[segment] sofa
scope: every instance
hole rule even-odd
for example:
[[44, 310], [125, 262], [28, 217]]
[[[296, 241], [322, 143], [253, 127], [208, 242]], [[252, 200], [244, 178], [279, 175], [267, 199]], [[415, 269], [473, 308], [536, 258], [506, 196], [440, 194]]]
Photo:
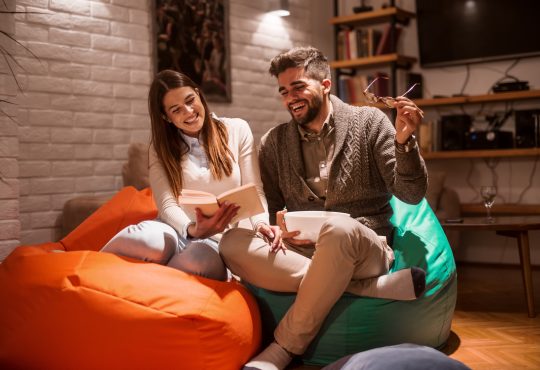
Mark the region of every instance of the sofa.
[[[429, 183], [426, 198], [430, 206], [439, 220], [443, 220], [453, 218], [458, 218], [461, 216], [459, 196], [455, 190], [445, 186], [445, 173], [441, 172], [434, 172], [429, 174]], [[80, 196], [68, 200], [63, 207], [62, 219], [61, 238], [66, 236], [110, 198], [110, 196]], [[134, 143], [129, 146], [128, 153], [128, 158], [122, 169], [123, 186], [132, 186], [137, 189], [141, 190], [149, 186], [148, 167], [148, 144], [140, 143]], [[446, 232], [450, 245], [455, 250], [459, 245], [459, 232]]]

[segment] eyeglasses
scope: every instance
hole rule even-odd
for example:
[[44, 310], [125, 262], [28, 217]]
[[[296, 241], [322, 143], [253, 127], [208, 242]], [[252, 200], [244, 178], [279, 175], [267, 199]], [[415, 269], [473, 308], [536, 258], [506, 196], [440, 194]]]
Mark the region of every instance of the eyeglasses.
[[[377, 77], [369, 84], [363, 92], [365, 98], [368, 103], [373, 104], [379, 102], [383, 103], [386, 107], [390, 108], [394, 108], [394, 103], [396, 102], [396, 98], [390, 97], [379, 97], [367, 90], [380, 78], [389, 79], [385, 77]], [[403, 94], [399, 97], [403, 97], [411, 91], [412, 91], [414, 87], [420, 83], [415, 83]]]

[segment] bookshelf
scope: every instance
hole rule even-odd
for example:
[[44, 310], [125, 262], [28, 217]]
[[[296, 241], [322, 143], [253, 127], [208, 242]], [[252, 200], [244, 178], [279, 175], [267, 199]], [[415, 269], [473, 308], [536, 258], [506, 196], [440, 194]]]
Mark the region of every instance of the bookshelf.
[[[419, 107], [426, 108], [434, 108], [442, 106], [495, 103], [500, 102], [506, 102], [524, 100], [531, 100], [540, 99], [540, 90], [529, 90], [525, 91], [521, 91], [454, 97], [435, 98], [427, 99], [415, 99], [414, 101]], [[540, 156], [540, 148], [515, 148], [511, 149], [496, 149], [474, 150], [444, 151], [422, 151], [423, 158], [427, 160], [436, 159], [463, 159], [486, 158], [504, 158], [535, 157]], [[372, 106], [385, 110], [389, 109], [382, 104], [379, 103]], [[358, 106], [365, 105], [361, 103], [357, 103]]]
[[540, 90], [529, 90], [525, 91], [520, 91], [479, 95], [472, 96], [452, 97], [425, 99], [418, 99], [414, 102], [420, 107], [433, 107], [449, 105], [474, 104], [478, 104], [496, 102], [515, 101], [517, 100], [540, 99]]
[[413, 57], [408, 57], [394, 53], [392, 54], [379, 55], [368, 57], [351, 59], [349, 60], [344, 60], [334, 61], [329, 63], [331, 68], [337, 69], [342, 68], [349, 68], [370, 67], [383, 65], [387, 65], [391, 63], [396, 63], [399, 67], [407, 68], [411, 65], [416, 62], [417, 59]]
[[490, 158], [505, 158], [528, 157], [540, 156], [540, 148], [516, 148], [514, 149], [496, 149], [474, 150], [448, 151], [440, 151], [422, 152], [422, 157], [427, 160], [436, 159], [457, 159]]
[[372, 11], [343, 16], [337, 16], [330, 19], [330, 23], [334, 25], [359, 26], [365, 26], [393, 21], [392, 18], [401, 23], [406, 24], [408, 20], [415, 17], [414, 13], [406, 11], [402, 9], [394, 7], [391, 7]]
[[[477, 95], [454, 97], [433, 98], [427, 99], [415, 99], [414, 102], [420, 107], [434, 107], [455, 105], [476, 104], [503, 102], [523, 100], [529, 100], [540, 99], [540, 90], [528, 90], [526, 91], [522, 91]], [[382, 104], [376, 104], [372, 106], [382, 109], [389, 109]], [[359, 106], [364, 105], [363, 103], [353, 104]]]
[[[371, 55], [359, 57], [355, 57], [353, 52], [350, 58], [344, 57], [339, 47], [336, 47], [335, 61], [330, 62], [330, 67], [335, 70], [336, 76], [336, 80], [340, 81], [342, 75], [352, 75], [356, 74], [358, 70], [365, 68], [380, 67], [389, 68], [390, 95], [395, 96], [397, 90], [396, 77], [398, 68], [408, 69], [418, 60], [414, 57], [403, 55], [396, 53], [397, 47], [398, 24], [406, 26], [411, 18], [415, 17], [414, 13], [402, 9], [395, 6], [395, 0], [390, 0], [390, 6], [382, 9], [348, 15], [340, 16], [339, 4], [339, 0], [334, 0], [334, 17], [329, 21], [334, 27], [334, 34], [336, 45], [340, 45], [342, 37], [339, 33], [345, 30], [352, 30], [363, 29], [370, 26], [377, 25], [386, 25], [387, 26], [379, 42], [383, 45], [371, 45], [373, 51], [375, 46], [378, 52]], [[337, 95], [343, 98], [345, 91], [337, 83]], [[344, 42], [348, 46], [348, 40]]]

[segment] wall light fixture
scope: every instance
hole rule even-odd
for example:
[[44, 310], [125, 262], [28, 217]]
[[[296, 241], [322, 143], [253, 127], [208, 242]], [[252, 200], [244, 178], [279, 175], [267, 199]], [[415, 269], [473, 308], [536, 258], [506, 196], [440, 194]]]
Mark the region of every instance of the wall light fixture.
[[290, 15], [289, 6], [289, 1], [287, 0], [268, 0], [269, 6], [268, 14], [269, 13], [278, 16], [283, 17], [288, 16]]

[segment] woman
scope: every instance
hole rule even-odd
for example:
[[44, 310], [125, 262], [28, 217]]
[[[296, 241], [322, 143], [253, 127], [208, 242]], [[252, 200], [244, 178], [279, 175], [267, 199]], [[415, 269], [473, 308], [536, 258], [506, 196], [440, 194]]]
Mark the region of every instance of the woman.
[[[152, 133], [149, 155], [149, 172], [150, 184], [158, 210], [158, 219], [131, 225], [122, 230], [103, 247], [103, 251], [163, 264], [194, 274], [219, 280], [227, 280], [227, 270], [218, 252], [218, 243], [222, 232], [229, 227], [230, 222], [240, 208], [235, 204], [221, 204], [219, 210], [212, 217], [205, 217], [198, 208], [195, 220], [190, 220], [176, 201], [183, 188], [195, 189], [217, 194], [250, 182], [256, 184], [261, 200], [266, 209], [266, 203], [260, 179], [257, 155], [249, 125], [241, 119], [219, 118], [210, 112], [202, 92], [189, 77], [176, 71], [165, 70], [158, 73], [151, 85], [148, 99]], [[283, 248], [279, 226], [268, 226], [268, 214], [264, 213], [250, 218], [253, 229], [261, 233], [269, 241], [273, 252]]]

